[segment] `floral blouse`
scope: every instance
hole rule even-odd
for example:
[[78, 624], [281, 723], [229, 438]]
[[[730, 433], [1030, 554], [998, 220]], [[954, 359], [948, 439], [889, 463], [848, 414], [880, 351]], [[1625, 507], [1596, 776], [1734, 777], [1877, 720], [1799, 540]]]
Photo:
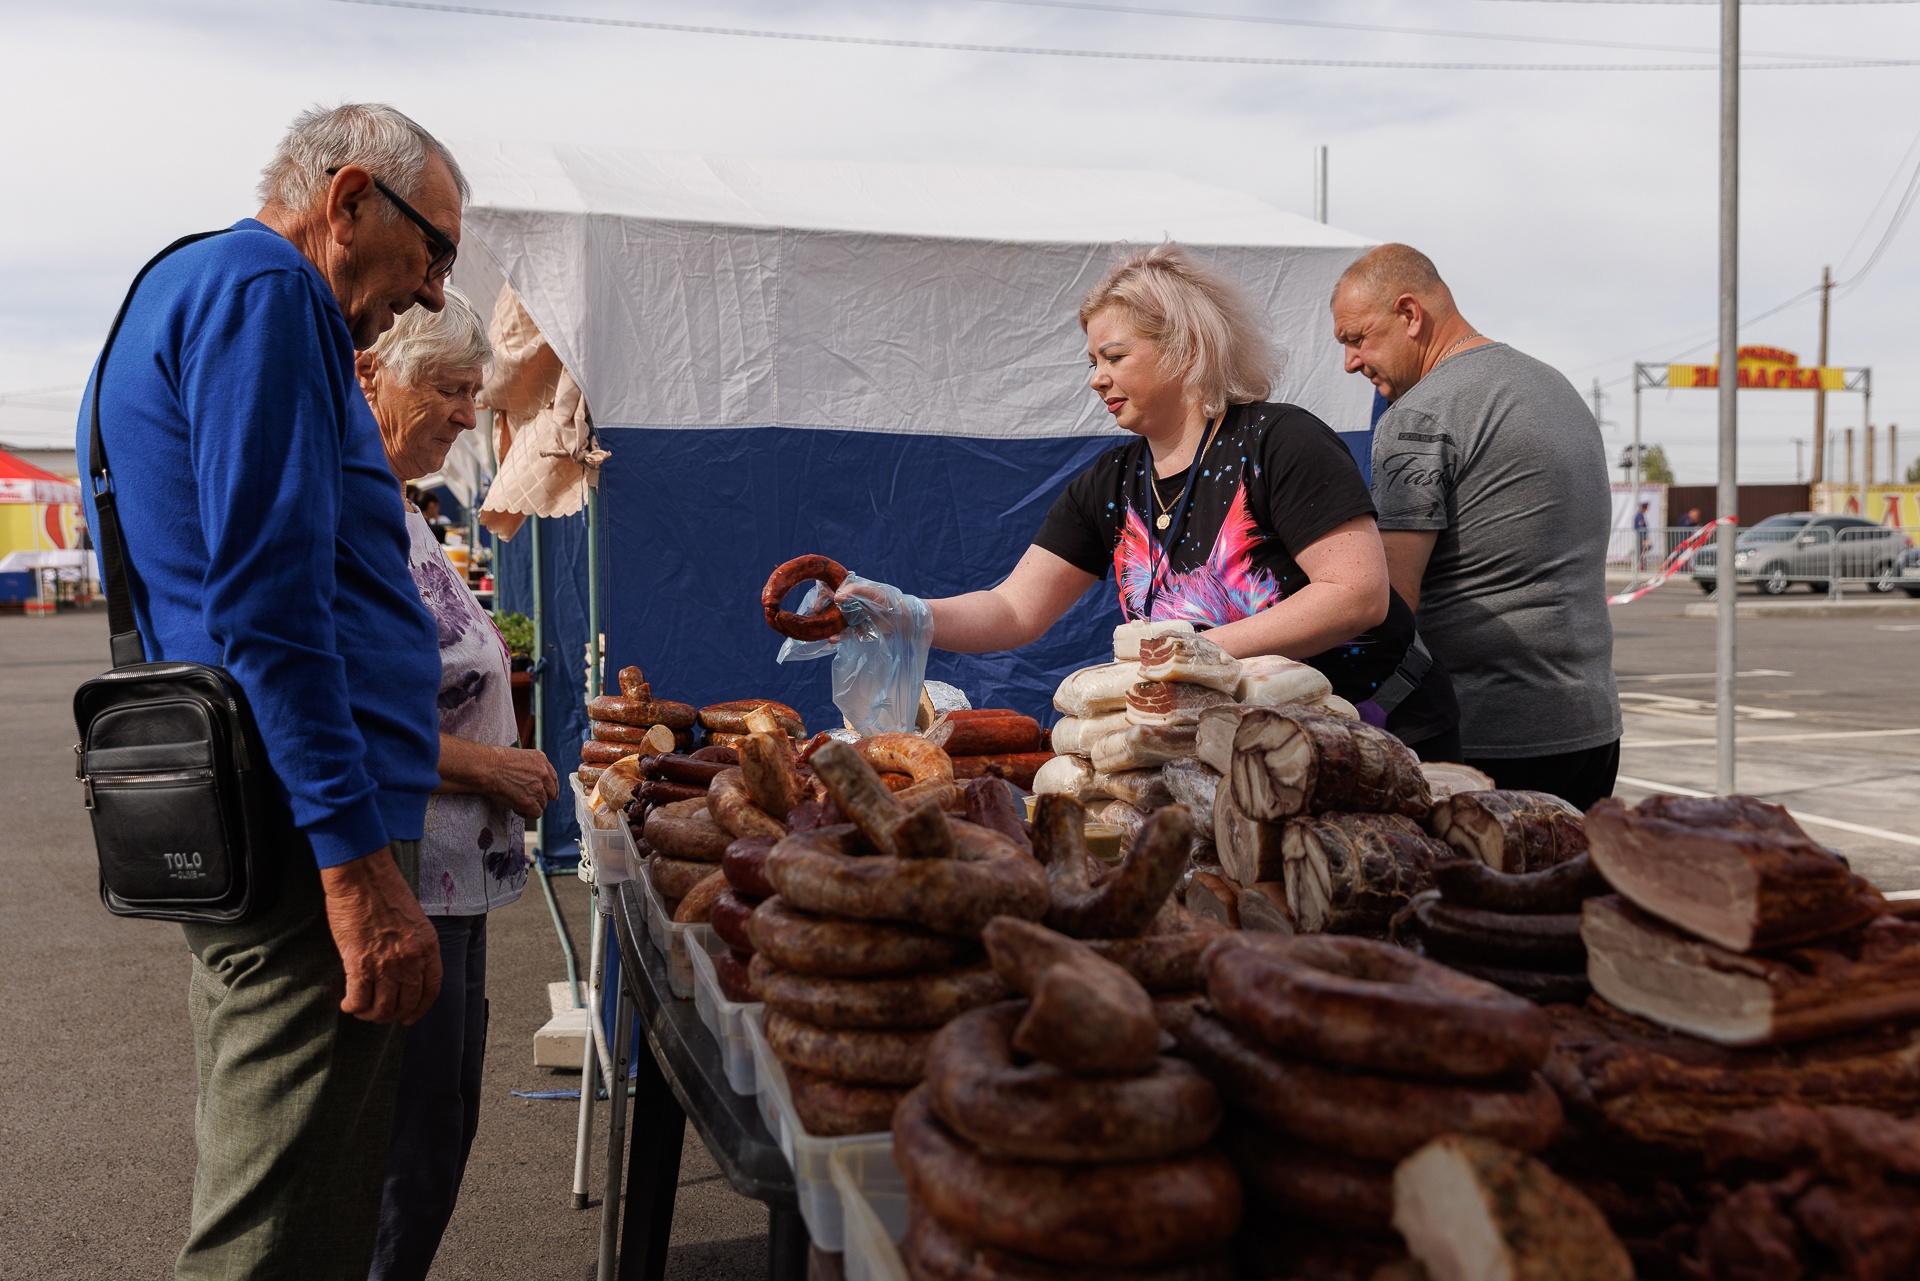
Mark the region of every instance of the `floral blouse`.
[[[513, 746], [518, 738], [511, 700], [509, 653], [491, 619], [455, 572], [421, 513], [408, 510], [409, 568], [422, 600], [436, 621], [442, 668], [438, 700], [441, 733], [493, 746]], [[429, 916], [479, 915], [519, 899], [528, 878], [523, 820], [500, 798], [481, 794], [437, 793], [430, 798], [420, 855], [419, 899]]]

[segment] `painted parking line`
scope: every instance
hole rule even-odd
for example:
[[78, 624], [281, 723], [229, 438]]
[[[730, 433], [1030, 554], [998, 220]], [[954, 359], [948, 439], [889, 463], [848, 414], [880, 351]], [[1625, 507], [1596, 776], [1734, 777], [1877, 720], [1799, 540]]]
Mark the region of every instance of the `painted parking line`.
[[[1644, 683], [1712, 679], [1718, 677], [1716, 672], [1695, 673], [1660, 673], [1633, 675], [1616, 675], [1616, 681], [1632, 681]], [[1775, 669], [1754, 669], [1736, 672], [1736, 679], [1775, 677], [1791, 677], [1793, 672]]]
[[[1650, 692], [1620, 691], [1619, 700], [1623, 711], [1674, 719], [1714, 721], [1716, 717], [1716, 705], [1710, 700]], [[1797, 719], [1797, 713], [1786, 709], [1735, 704], [1736, 719], [1752, 721]]]
[[[1920, 847], [1920, 837], [1789, 809], [1789, 813], [1800, 822], [1915, 847]], [[1617, 778], [1618, 783], [1645, 791], [1698, 798], [1712, 797], [1718, 794], [1659, 782], [1621, 775]]]
[[[1842, 740], [1920, 736], [1920, 727], [1855, 731], [1834, 731], [1757, 735], [1736, 735], [1736, 746], [1769, 743], [1794, 743], [1821, 740]], [[1622, 740], [1622, 749], [1692, 746], [1712, 746], [1718, 742], [1713, 738], [1672, 738], [1674, 739]]]

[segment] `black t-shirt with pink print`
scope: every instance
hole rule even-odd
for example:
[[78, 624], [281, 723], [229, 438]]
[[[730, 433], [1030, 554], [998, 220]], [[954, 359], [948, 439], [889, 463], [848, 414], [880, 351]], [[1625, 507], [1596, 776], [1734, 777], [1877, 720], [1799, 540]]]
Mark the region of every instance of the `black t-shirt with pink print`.
[[[1134, 439], [1103, 453], [1061, 492], [1033, 542], [1097, 578], [1114, 573], [1122, 615], [1130, 620], [1146, 617], [1150, 597], [1153, 619], [1191, 621], [1203, 629], [1241, 620], [1272, 606], [1310, 581], [1296, 555], [1346, 521], [1375, 514], [1370, 495], [1346, 446], [1326, 424], [1297, 405], [1254, 403], [1231, 406], [1210, 444], [1187, 472], [1158, 479], [1164, 509], [1155, 500], [1147, 442]], [[1365, 706], [1398, 668], [1414, 638], [1414, 616], [1397, 594], [1392, 594], [1387, 618], [1378, 626], [1306, 661], [1326, 674], [1337, 692], [1378, 723], [1378, 709]], [[1386, 720], [1387, 727], [1411, 744], [1451, 731], [1458, 720], [1450, 682], [1437, 664]], [[1156, 530], [1153, 519], [1163, 509], [1174, 517], [1169, 531]], [[1191, 478], [1193, 491], [1184, 523], [1177, 508]], [[1169, 552], [1161, 543], [1170, 533], [1179, 537]]]

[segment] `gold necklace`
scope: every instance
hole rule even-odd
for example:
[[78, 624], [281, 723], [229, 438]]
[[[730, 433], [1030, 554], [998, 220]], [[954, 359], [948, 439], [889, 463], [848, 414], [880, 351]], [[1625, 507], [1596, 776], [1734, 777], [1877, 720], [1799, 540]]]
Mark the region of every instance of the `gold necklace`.
[[[1171, 525], [1172, 515], [1158, 486], [1159, 477], [1150, 470], [1149, 475], [1150, 486], [1158, 513], [1154, 523], [1156, 529], [1164, 532]], [[1205, 438], [1190, 462], [1188, 470], [1197, 465], [1211, 444], [1219, 425], [1224, 422], [1224, 411], [1217, 419], [1209, 419]]]
[[1484, 337], [1473, 330], [1469, 332], [1456, 340], [1434, 362], [1436, 367], [1450, 357], [1466, 343]]

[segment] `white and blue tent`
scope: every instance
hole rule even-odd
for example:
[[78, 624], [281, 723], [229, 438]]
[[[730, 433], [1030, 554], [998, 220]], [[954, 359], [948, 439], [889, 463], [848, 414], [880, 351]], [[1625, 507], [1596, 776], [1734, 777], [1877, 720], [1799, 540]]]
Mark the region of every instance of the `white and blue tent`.
[[[696, 703], [757, 695], [791, 702], [816, 726], [836, 724], [825, 663], [778, 666], [757, 597], [770, 568], [799, 553], [826, 553], [858, 573], [931, 597], [992, 585], [1013, 566], [1066, 481], [1097, 452], [1122, 438], [1087, 386], [1077, 304], [1124, 247], [1178, 240], [1250, 288], [1287, 360], [1274, 397], [1303, 405], [1344, 433], [1363, 460], [1374, 396], [1365, 381], [1343, 373], [1326, 306], [1338, 273], [1371, 242], [1232, 191], [1160, 173], [729, 158], [552, 145], [497, 144], [458, 149], [474, 188], [457, 278], [485, 309], [505, 278], [584, 392], [605, 449], [598, 533], [607, 671], [639, 663], [659, 695]], [[1101, 584], [1040, 643], [1016, 654], [932, 657], [929, 676], [959, 684], [978, 702], [1042, 713], [1060, 676], [1105, 654], [1117, 610], [1111, 582]], [[580, 730], [578, 674], [586, 640], [585, 521], [543, 521], [548, 653], [561, 679], [548, 679], [548, 747], [566, 768]]]

